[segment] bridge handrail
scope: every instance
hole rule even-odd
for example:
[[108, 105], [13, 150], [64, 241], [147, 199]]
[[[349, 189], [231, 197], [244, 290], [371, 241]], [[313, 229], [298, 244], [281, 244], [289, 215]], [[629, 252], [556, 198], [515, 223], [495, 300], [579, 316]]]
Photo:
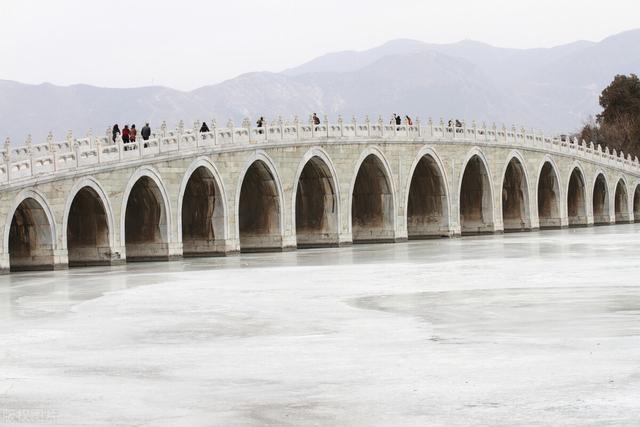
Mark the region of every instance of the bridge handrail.
[[279, 119], [259, 128], [251, 125], [246, 118], [238, 128], [231, 120], [223, 127], [218, 127], [214, 120], [210, 125], [210, 132], [199, 133], [199, 122], [194, 123], [193, 129], [186, 129], [182, 120], [175, 129], [167, 129], [165, 122], [146, 140], [139, 138], [134, 142], [124, 143], [119, 135], [114, 142], [108, 129], [105, 136], [94, 136], [90, 133], [85, 138], [74, 138], [70, 131], [64, 141], [55, 141], [50, 132], [44, 144], [33, 144], [30, 135], [23, 146], [13, 147], [8, 138], [0, 152], [0, 187], [14, 182], [94, 165], [128, 161], [141, 158], [150, 158], [172, 152], [196, 150], [203, 148], [230, 147], [271, 143], [312, 140], [334, 140], [339, 141], [375, 139], [434, 142], [468, 142], [521, 145], [528, 148], [545, 150], [556, 153], [569, 153], [579, 158], [600, 163], [640, 175], [640, 165], [637, 158], [603, 147], [575, 139], [552, 137], [531, 130], [502, 127], [477, 125], [475, 121], [469, 126], [464, 122], [458, 127], [430, 120], [424, 124], [417, 120], [411, 125], [403, 124], [399, 125], [385, 123], [382, 119], [371, 121], [367, 116], [363, 123], [355, 120], [345, 121], [340, 117], [333, 124], [325, 117], [321, 124], [303, 123], [296, 118], [290, 123]]

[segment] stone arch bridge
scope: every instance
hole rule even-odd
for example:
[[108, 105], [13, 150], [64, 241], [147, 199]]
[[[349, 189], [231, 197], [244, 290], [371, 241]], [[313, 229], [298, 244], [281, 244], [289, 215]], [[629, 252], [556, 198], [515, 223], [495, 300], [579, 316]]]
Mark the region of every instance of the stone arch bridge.
[[241, 127], [210, 125], [211, 132], [198, 133], [198, 126], [168, 130], [164, 124], [149, 140], [126, 144], [103, 137], [71, 138], [56, 143], [51, 136], [45, 144], [14, 147], [6, 141], [0, 162], [0, 271], [63, 268], [68, 266], [107, 265], [128, 261], [163, 260], [185, 257], [371, 242], [392, 242], [410, 239], [632, 222], [640, 216], [640, 166], [637, 159], [578, 141], [553, 138], [523, 130], [480, 126], [446, 127], [442, 122], [399, 126], [373, 122], [339, 121], [317, 125], [277, 122], [262, 128], [252, 128], [246, 120]]

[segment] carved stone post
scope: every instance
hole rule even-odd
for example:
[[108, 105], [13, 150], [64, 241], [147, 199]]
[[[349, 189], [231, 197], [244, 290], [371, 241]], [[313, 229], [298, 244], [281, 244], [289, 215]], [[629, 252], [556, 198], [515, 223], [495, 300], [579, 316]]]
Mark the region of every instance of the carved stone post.
[[4, 145], [4, 159], [6, 166], [7, 183], [8, 182], [10, 182], [11, 178], [11, 144], [10, 139], [8, 136], [5, 140]]

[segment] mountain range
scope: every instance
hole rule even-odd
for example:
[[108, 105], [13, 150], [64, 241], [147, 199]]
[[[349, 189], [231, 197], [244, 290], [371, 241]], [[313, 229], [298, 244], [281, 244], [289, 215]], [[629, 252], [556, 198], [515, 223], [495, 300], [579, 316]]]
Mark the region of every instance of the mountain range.
[[220, 83], [187, 92], [156, 86], [129, 89], [101, 88], [82, 84], [62, 87], [50, 84], [30, 85], [0, 79], [0, 137], [10, 136], [14, 142], [22, 143], [30, 133], [35, 143], [43, 141], [49, 131], [61, 140], [69, 129], [82, 136], [91, 128], [95, 134], [102, 134], [115, 123], [135, 123], [141, 126], [145, 120], [157, 127], [163, 119], [172, 127], [182, 118], [188, 128], [196, 120], [210, 120], [215, 117], [221, 125], [231, 118], [238, 123], [245, 117], [290, 118], [298, 114], [303, 121], [313, 112], [335, 118], [339, 114], [349, 121], [352, 115], [362, 118], [368, 113], [373, 121], [380, 114], [387, 120], [392, 113], [445, 120], [452, 118], [521, 125], [551, 132], [570, 132], [578, 129], [588, 117], [599, 112], [598, 96], [616, 74], [640, 73], [640, 29], [617, 34], [598, 42], [579, 41], [551, 48], [525, 49], [501, 48], [469, 40], [448, 44], [431, 44], [413, 40], [395, 40], [366, 51], [344, 51], [321, 56], [297, 67], [278, 72], [251, 72]]

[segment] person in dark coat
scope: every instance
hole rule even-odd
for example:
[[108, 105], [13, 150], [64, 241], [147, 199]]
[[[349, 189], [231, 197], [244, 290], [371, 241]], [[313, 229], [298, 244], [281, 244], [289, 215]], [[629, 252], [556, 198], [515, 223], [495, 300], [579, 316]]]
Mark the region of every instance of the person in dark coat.
[[117, 137], [120, 133], [121, 133], [119, 128], [118, 124], [116, 124], [113, 126], [112, 133], [112, 139], [115, 144]]
[[263, 128], [265, 124], [265, 120], [263, 116], [261, 116], [257, 122], [257, 127], [259, 128], [258, 132], [259, 134], [263, 134], [263, 132], [264, 132], [262, 128]]
[[401, 125], [401, 121], [402, 121], [401, 117], [398, 115], [394, 114], [395, 120], [395, 124], [397, 125]]
[[141, 135], [144, 141], [148, 140], [151, 134], [151, 130], [149, 126], [149, 123], [146, 123], [141, 130]]
[[130, 141], [135, 143], [137, 135], [137, 130], [134, 123], [131, 125], [130, 134]]
[[203, 122], [201, 127], [200, 130], [201, 133], [210, 132], [210, 131], [206, 123], [207, 122]]

